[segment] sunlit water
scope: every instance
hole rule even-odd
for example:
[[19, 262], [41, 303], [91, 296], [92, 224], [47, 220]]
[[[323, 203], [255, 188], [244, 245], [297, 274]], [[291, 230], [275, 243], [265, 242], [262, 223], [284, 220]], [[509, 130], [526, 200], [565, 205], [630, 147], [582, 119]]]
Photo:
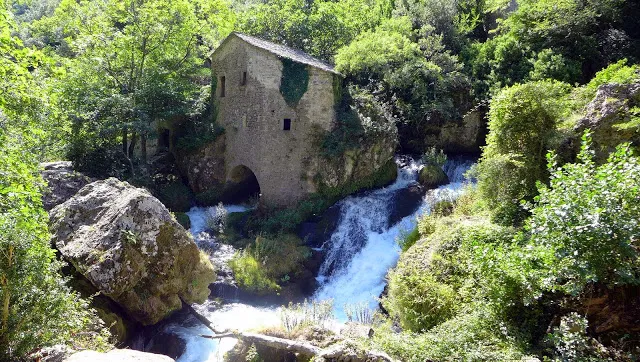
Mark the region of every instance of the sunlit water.
[[[326, 256], [318, 278], [321, 286], [312, 298], [316, 300], [333, 300], [334, 313], [338, 323], [346, 321], [345, 305], [366, 304], [372, 309], [377, 308], [378, 298], [384, 289], [386, 272], [397, 263], [400, 251], [397, 241], [403, 234], [413, 229], [419, 216], [429, 211], [430, 206], [440, 200], [457, 198], [465, 182], [464, 174], [473, 163], [467, 160], [448, 161], [444, 168], [451, 182], [446, 185], [427, 192], [416, 211], [393, 225], [387, 225], [394, 194], [397, 190], [415, 185], [421, 164], [415, 161], [410, 161], [400, 167], [397, 180], [387, 187], [356, 196], [348, 197], [338, 203], [341, 213], [337, 228], [331, 238], [323, 247]], [[210, 313], [205, 306], [194, 306], [220, 330], [232, 329], [246, 330], [279, 325], [280, 321], [279, 307], [261, 308], [234, 302]], [[213, 333], [204, 326], [188, 327], [172, 324], [165, 329], [181, 336], [186, 340], [186, 351], [177, 361], [182, 362], [222, 361], [224, 353], [232, 348], [235, 343], [234, 339], [226, 338], [219, 341], [200, 337]], [[191, 232], [196, 235], [206, 229], [207, 208], [193, 208], [188, 214], [191, 220]], [[229, 205], [225, 207], [229, 213], [247, 211], [245, 206]]]

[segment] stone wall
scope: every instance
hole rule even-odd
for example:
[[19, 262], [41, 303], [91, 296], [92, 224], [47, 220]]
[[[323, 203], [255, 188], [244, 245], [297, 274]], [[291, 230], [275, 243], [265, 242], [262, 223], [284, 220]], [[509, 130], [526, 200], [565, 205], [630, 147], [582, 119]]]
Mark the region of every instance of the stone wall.
[[[312, 138], [314, 126], [329, 130], [335, 121], [333, 85], [334, 74], [308, 66], [309, 82], [307, 91], [295, 107], [288, 106], [280, 92], [283, 65], [281, 60], [271, 52], [248, 44], [237, 37], [223, 43], [223, 48], [216, 50], [212, 63], [218, 85], [214, 99], [218, 121], [226, 130], [225, 174], [228, 181], [235, 167], [246, 166], [255, 174], [261, 189], [261, 201], [268, 205], [290, 206], [316, 190], [312, 181], [306, 177], [307, 170], [304, 164], [305, 158], [314, 153]], [[291, 130], [283, 130], [285, 118], [291, 120]], [[246, 84], [242, 83], [246, 71]], [[222, 77], [226, 78], [223, 87]]]

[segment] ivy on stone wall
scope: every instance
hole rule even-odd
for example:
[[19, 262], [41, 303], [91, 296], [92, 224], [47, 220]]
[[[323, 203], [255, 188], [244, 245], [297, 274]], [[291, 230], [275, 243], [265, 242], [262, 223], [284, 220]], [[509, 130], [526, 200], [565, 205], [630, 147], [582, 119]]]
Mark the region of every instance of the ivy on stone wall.
[[309, 80], [309, 71], [306, 65], [294, 61], [286, 58], [280, 58], [283, 66], [280, 88], [280, 92], [287, 104], [291, 107], [295, 107], [306, 92], [308, 88]]

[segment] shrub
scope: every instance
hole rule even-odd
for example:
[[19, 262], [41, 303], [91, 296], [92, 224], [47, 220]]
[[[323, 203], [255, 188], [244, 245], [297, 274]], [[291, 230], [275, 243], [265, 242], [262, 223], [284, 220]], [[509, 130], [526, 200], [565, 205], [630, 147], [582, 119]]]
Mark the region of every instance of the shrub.
[[175, 212], [173, 214], [176, 220], [181, 225], [187, 230], [189, 230], [191, 226], [191, 222], [189, 217], [186, 213], [182, 212]]
[[487, 146], [477, 167], [478, 189], [490, 209], [494, 211], [494, 220], [507, 224], [522, 222], [527, 213], [517, 206], [521, 199], [532, 201], [537, 194], [536, 181], [546, 181], [548, 177], [545, 155], [549, 149], [555, 149], [558, 139], [557, 126], [562, 117], [566, 116], [569, 110], [567, 98], [570, 86], [564, 83], [549, 81], [539, 81], [516, 85], [504, 89], [492, 99], [489, 115], [489, 134], [487, 138]]
[[399, 360], [409, 362], [438, 361], [517, 361], [524, 360], [526, 356], [522, 347], [516, 343], [514, 337], [508, 334], [502, 327], [500, 319], [489, 310], [481, 305], [477, 305], [471, 309], [462, 311], [447, 321], [423, 333], [394, 332], [387, 323], [374, 327], [375, 332], [373, 336], [370, 348], [381, 349]]
[[429, 147], [421, 159], [425, 165], [432, 165], [440, 167], [443, 167], [447, 160], [447, 156], [442, 150], [438, 150], [434, 147]]
[[264, 294], [273, 291], [278, 291], [280, 288], [276, 282], [267, 276], [261, 263], [253, 256], [249, 250], [244, 250], [239, 252], [230, 260], [229, 264], [234, 273], [234, 277], [239, 286], [253, 292]]
[[248, 246], [242, 252], [238, 252], [231, 261], [230, 265], [234, 273], [236, 280], [240, 286], [248, 290], [261, 294], [280, 290], [281, 284], [285, 283], [299, 274], [304, 270], [303, 262], [310, 256], [310, 251], [296, 235], [284, 234], [277, 237], [269, 238], [258, 236], [252, 244]]
[[37, 157], [25, 147], [25, 143], [30, 133], [25, 133], [17, 138], [6, 134], [4, 129], [0, 128], [0, 222], [0, 305], [0, 360], [19, 360], [35, 349], [60, 343], [75, 343], [79, 348], [90, 347], [101, 349], [108, 348], [108, 333], [86, 301], [70, 289], [60, 272], [63, 263], [56, 259], [55, 252], [50, 246], [50, 236], [47, 228], [48, 216], [41, 206], [41, 189], [43, 182], [39, 175]]
[[542, 266], [537, 282], [545, 289], [562, 291], [576, 296], [590, 283], [603, 283], [609, 286], [640, 283], [639, 255], [636, 244], [640, 229], [640, 160], [632, 154], [628, 144], [619, 146], [606, 163], [599, 166], [593, 161], [594, 153], [590, 148], [590, 137], [585, 133], [581, 150], [578, 156], [580, 163], [568, 164], [558, 168], [554, 163], [554, 154], [549, 155], [551, 178], [550, 187], [540, 184], [540, 194], [527, 226], [531, 236], [529, 247], [536, 251], [535, 262]]
[[463, 219], [455, 217], [437, 218], [433, 216], [426, 216], [419, 222], [418, 229], [425, 240], [408, 249], [402, 256], [397, 267], [389, 273], [388, 296], [383, 300], [383, 304], [391, 316], [399, 320], [403, 327], [415, 332], [427, 330], [453, 317], [462, 306], [482, 296], [480, 289], [492, 284], [482, 273], [476, 271], [481, 260], [475, 254], [475, 250], [483, 245], [494, 249], [498, 245], [509, 243], [513, 234], [510, 229], [491, 224], [483, 219]]

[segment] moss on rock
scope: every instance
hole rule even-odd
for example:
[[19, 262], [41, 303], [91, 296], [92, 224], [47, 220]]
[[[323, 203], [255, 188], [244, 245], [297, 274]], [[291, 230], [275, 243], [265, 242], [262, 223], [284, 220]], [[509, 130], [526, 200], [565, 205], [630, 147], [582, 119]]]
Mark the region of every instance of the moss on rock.
[[420, 184], [428, 188], [434, 188], [448, 183], [449, 180], [442, 168], [437, 165], [428, 164], [423, 167], [420, 171], [419, 176], [419, 180]]

